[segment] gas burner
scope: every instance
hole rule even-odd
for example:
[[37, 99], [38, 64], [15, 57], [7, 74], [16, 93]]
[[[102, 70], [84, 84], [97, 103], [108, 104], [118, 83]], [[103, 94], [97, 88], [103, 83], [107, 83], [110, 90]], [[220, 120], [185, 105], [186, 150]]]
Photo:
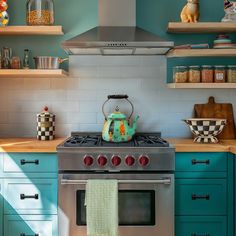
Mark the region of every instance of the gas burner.
[[143, 147], [147, 147], [147, 146], [151, 147], [153, 146], [158, 147], [165, 146], [163, 147], [168, 147], [169, 145], [167, 141], [161, 138], [161, 137], [154, 134], [139, 134], [138, 136], [137, 134], [135, 141], [137, 142], [137, 146]]
[[97, 135], [73, 135], [65, 142], [64, 146], [67, 147], [88, 147], [97, 146], [101, 146], [101, 136]]

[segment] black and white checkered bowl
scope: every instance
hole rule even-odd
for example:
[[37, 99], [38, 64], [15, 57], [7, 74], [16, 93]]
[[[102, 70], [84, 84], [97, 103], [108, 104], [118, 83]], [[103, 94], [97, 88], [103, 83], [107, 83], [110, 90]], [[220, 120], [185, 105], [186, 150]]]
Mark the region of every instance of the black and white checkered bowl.
[[194, 142], [203, 143], [217, 143], [218, 141], [219, 140], [215, 137], [221, 133], [227, 122], [226, 123], [226, 119], [205, 118], [191, 118], [193, 119], [189, 119], [183, 120], [189, 127], [191, 131], [196, 137], [194, 140]]

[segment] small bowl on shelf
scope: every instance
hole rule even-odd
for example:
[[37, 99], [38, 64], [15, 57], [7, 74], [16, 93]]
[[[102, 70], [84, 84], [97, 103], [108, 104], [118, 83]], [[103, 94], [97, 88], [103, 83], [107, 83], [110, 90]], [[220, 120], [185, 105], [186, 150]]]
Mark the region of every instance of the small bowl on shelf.
[[226, 119], [206, 118], [190, 118], [192, 119], [187, 119], [183, 120], [189, 127], [192, 133], [196, 136], [194, 140], [194, 142], [201, 143], [218, 143], [218, 139], [215, 137], [218, 135], [222, 132], [227, 122]]

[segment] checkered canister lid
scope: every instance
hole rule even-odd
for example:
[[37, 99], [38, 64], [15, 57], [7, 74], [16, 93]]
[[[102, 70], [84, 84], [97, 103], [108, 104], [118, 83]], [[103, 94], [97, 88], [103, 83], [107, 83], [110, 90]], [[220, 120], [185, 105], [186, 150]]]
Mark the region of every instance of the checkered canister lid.
[[46, 140], [53, 140], [55, 137], [55, 115], [49, 112], [48, 107], [45, 107], [43, 111], [41, 113], [37, 114], [37, 139], [45, 141]]

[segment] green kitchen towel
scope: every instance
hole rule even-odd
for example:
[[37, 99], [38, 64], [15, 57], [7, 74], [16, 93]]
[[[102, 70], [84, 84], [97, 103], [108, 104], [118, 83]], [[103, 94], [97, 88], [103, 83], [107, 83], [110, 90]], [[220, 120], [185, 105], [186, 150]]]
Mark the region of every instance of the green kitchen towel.
[[88, 236], [118, 236], [118, 184], [117, 180], [88, 180], [86, 187], [86, 197], [85, 201], [86, 209], [87, 231]]

